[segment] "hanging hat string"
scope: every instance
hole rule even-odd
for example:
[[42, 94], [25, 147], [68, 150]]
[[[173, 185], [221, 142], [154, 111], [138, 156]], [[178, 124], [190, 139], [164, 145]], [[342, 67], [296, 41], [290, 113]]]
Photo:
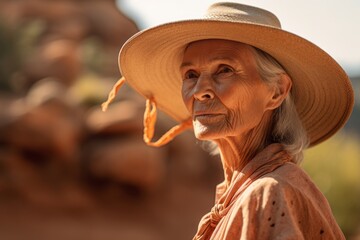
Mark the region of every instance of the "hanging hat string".
[[172, 140], [178, 135], [187, 129], [191, 128], [192, 126], [192, 119], [189, 119], [177, 125], [172, 128], [167, 132], [158, 140], [155, 142], [151, 142], [152, 139], [154, 134], [155, 129], [156, 117], [156, 103], [153, 98], [149, 98], [151, 99], [147, 99], [145, 112], [144, 115], [144, 135], [143, 137], [146, 144], [150, 146], [157, 147], [163, 146]]
[[[143, 137], [146, 144], [150, 146], [158, 147], [162, 146], [166, 144], [172, 140], [178, 135], [187, 129], [192, 128], [192, 120], [190, 119], [179, 124], [175, 126], [163, 135], [160, 139], [155, 142], [151, 142], [154, 135], [155, 130], [155, 126], [157, 118], [157, 109], [155, 100], [153, 98], [147, 99], [146, 103], [146, 107], [144, 115], [144, 135]], [[115, 84], [111, 90], [106, 101], [102, 105], [102, 111], [106, 111], [109, 105], [115, 98], [117, 93], [121, 87], [126, 81], [124, 77], [121, 77]]]
[[121, 87], [125, 82], [126, 81], [124, 77], [121, 77], [115, 84], [112, 88], [108, 95], [108, 97], [106, 101], [101, 105], [103, 113], [104, 112], [107, 110], [107, 109], [109, 105], [115, 98], [117, 93]]
[[146, 144], [150, 143], [152, 138], [153, 138], [155, 129], [155, 125], [157, 118], [157, 109], [155, 101], [154, 101], [152, 97], [151, 99], [147, 99], [146, 104], [146, 108], [145, 108], [143, 124], [144, 124], [144, 135], [143, 137]]

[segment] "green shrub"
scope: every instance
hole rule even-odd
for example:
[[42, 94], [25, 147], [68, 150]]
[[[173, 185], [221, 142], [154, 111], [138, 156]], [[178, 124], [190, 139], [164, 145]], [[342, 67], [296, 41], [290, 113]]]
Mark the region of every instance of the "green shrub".
[[344, 132], [341, 132], [329, 140], [313, 148], [311, 148], [305, 152], [305, 159], [302, 166], [309, 174], [317, 185], [327, 198], [330, 204], [336, 219], [345, 234], [348, 238], [353, 235], [359, 230], [360, 224], [360, 140], [356, 137]]

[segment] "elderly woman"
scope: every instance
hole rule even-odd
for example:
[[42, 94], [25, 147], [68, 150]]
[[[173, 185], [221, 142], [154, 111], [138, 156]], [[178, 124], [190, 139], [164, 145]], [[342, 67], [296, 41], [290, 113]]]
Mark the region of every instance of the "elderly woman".
[[[102, 105], [105, 109], [125, 80], [136, 90], [148, 99], [144, 120], [144, 141], [153, 146], [162, 146], [185, 129], [192, 128], [197, 139], [211, 142], [221, 157], [225, 180], [217, 186], [215, 206], [202, 219], [194, 239], [345, 239], [336, 222], [326, 199], [303, 170], [297, 165], [302, 159], [304, 149], [324, 141], [342, 127], [350, 115], [353, 105], [353, 92], [348, 78], [339, 65], [325, 52], [306, 40], [281, 29], [279, 21], [272, 13], [259, 8], [233, 3], [217, 3], [210, 7], [205, 18], [171, 23], [144, 30], [128, 40], [120, 51], [119, 62], [123, 77], [114, 87], [107, 102]], [[156, 142], [152, 142], [157, 106], [180, 123]]]

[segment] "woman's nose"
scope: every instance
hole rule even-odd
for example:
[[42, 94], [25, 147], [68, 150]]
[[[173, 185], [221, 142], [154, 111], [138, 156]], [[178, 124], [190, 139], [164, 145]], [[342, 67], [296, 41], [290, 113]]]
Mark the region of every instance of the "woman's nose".
[[213, 99], [215, 95], [212, 86], [212, 80], [210, 76], [204, 75], [206, 76], [201, 75], [198, 79], [194, 90], [194, 98], [200, 101], [203, 101]]

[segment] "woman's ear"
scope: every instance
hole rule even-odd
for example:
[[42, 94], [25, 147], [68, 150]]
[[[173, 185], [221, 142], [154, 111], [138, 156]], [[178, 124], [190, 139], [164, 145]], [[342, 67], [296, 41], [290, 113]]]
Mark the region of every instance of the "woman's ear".
[[276, 86], [274, 87], [274, 91], [272, 97], [269, 102], [268, 101], [267, 108], [268, 110], [272, 110], [277, 108], [281, 105], [284, 100], [288, 95], [292, 85], [292, 82], [290, 78], [287, 74], [281, 74]]

